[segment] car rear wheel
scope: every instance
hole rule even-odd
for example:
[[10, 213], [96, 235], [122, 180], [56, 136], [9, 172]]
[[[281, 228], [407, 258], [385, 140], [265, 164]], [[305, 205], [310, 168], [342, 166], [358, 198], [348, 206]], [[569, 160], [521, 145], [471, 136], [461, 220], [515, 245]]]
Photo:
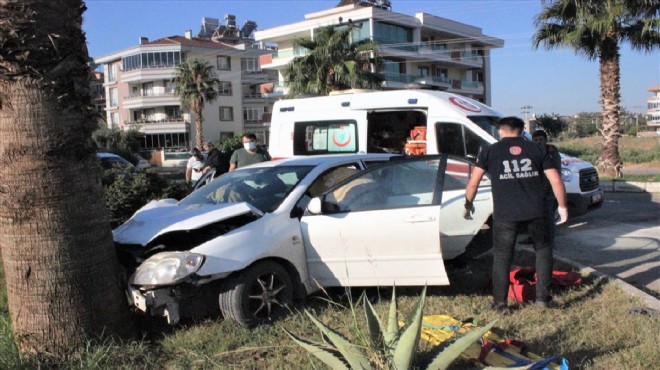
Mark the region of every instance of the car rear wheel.
[[259, 324], [271, 322], [289, 313], [289, 306], [293, 296], [293, 285], [290, 277], [286, 270], [278, 263], [271, 261], [266, 261], [251, 266], [232, 279], [228, 280], [219, 297], [219, 305], [224, 317], [233, 320], [246, 327], [253, 327]]

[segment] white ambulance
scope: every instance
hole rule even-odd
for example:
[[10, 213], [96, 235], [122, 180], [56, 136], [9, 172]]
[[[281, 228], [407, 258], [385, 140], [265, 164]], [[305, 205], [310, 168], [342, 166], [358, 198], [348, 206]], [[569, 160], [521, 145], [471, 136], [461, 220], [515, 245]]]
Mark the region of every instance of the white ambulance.
[[[433, 154], [444, 153], [475, 159], [481, 147], [490, 145], [499, 139], [496, 124], [503, 115], [480, 102], [458, 95], [440, 91], [420, 90], [395, 90], [372, 92], [355, 92], [326, 96], [281, 100], [275, 103], [272, 114], [269, 151], [273, 159], [304, 155], [359, 153]], [[562, 169], [561, 174], [566, 186], [571, 215], [575, 216], [602, 204], [603, 198], [597, 173], [593, 165], [579, 159], [562, 155]]]

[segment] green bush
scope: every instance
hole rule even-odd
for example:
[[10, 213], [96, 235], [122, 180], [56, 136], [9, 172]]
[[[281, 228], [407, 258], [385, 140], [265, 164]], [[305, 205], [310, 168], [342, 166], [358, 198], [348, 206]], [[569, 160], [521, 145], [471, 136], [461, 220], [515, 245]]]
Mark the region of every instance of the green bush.
[[103, 174], [102, 181], [105, 192], [105, 196], [106, 204], [110, 212], [111, 220], [111, 224], [113, 228], [118, 226], [129, 218], [140, 208], [150, 201], [155, 199], [170, 198], [180, 199], [189, 193], [190, 188], [184, 184], [171, 183], [165, 179], [153, 170], [137, 171], [133, 168], [128, 167], [126, 168], [116, 168], [105, 170]]
[[136, 130], [130, 130], [125, 132], [117, 129], [110, 129], [106, 127], [102, 127], [93, 132], [92, 139], [100, 150], [116, 154], [126, 159], [135, 165], [137, 165], [138, 160], [136, 156], [140, 148], [140, 143], [144, 134]]

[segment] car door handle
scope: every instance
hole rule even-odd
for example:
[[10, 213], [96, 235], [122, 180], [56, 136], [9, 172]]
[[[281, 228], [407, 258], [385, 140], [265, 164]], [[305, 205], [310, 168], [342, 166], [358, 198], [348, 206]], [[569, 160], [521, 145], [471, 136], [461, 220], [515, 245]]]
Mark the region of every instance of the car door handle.
[[430, 222], [434, 221], [437, 219], [435, 217], [429, 216], [412, 216], [412, 217], [405, 219], [404, 222], [411, 223]]

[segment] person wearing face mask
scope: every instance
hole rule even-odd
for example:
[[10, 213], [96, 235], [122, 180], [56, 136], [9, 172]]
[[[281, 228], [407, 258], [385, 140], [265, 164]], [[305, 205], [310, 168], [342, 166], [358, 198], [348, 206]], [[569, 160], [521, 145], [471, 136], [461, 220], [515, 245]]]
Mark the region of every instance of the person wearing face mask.
[[258, 147], [256, 135], [252, 133], [247, 133], [242, 136], [243, 147], [234, 151], [230, 159], [229, 172], [233, 171], [238, 168], [244, 167], [253, 164], [271, 160], [270, 155], [264, 150]]

